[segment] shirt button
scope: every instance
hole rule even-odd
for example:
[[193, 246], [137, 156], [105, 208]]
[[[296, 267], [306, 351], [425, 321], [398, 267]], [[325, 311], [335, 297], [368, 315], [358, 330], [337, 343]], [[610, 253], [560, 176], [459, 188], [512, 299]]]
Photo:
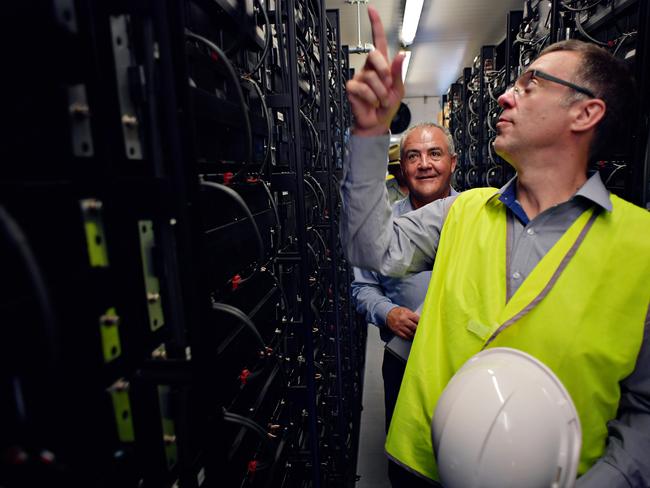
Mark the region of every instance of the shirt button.
[[520, 279], [521, 278], [521, 274], [517, 271], [516, 271], [512, 274], [512, 278], [516, 279]]
[[532, 228], [528, 228], [526, 232], [527, 232], [527, 234], [532, 236], [533, 235], [535, 234], [535, 230]]

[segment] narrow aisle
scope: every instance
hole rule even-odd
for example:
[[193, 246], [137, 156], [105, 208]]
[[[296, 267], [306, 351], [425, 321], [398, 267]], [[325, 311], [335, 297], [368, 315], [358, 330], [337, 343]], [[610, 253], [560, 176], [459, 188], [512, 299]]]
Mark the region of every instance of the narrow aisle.
[[384, 452], [385, 432], [384, 428], [385, 416], [383, 390], [383, 383], [381, 369], [384, 350], [383, 343], [380, 338], [378, 328], [369, 324], [368, 331], [364, 379], [363, 408], [361, 418], [360, 439], [357, 472], [361, 479], [357, 482], [357, 488], [390, 488], [390, 483], [387, 474], [387, 462]]

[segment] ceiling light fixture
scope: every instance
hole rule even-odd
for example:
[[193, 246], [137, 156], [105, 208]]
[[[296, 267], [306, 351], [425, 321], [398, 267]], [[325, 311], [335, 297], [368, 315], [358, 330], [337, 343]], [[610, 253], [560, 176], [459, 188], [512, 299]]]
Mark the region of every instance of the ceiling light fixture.
[[405, 47], [411, 45], [414, 40], [422, 11], [424, 2], [424, 0], [406, 0], [400, 39], [402, 43]]
[[411, 57], [411, 51], [403, 51], [405, 56], [403, 61], [402, 68], [402, 81], [405, 82]]

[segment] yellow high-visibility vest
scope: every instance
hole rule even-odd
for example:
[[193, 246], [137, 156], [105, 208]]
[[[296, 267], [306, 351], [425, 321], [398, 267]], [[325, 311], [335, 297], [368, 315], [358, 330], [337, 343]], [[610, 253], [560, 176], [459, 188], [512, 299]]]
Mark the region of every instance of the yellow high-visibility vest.
[[494, 196], [495, 189], [477, 189], [461, 193], [452, 206], [443, 228], [432, 277], [403, 380], [386, 443], [387, 454], [399, 463], [428, 478], [438, 479], [431, 438], [431, 422], [438, 398], [453, 375], [472, 355], [487, 347], [511, 347], [527, 352], [545, 363], [561, 380], [573, 399], [581, 421], [583, 440], [578, 474], [583, 474], [603, 454], [607, 435], [606, 422], [615, 418], [620, 396], [619, 382], [633, 372], [643, 337], [645, 320], [650, 300], [650, 213], [612, 195], [613, 210], [609, 212], [592, 209], [583, 213], [542, 259], [506, 304], [506, 206]]

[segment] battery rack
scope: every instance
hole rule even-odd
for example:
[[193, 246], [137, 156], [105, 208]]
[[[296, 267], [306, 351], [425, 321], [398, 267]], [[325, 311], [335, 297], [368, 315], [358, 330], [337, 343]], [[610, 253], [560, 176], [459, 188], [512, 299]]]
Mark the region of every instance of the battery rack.
[[46, 485], [73, 487], [341, 487], [354, 486], [366, 332], [355, 316], [349, 297], [350, 269], [343, 256], [338, 236], [340, 201], [338, 190], [350, 119], [344, 85], [350, 74], [346, 48], [340, 44], [338, 11], [326, 10], [321, 0], [121, 0], [54, 0], [47, 2], [18, 2], [7, 7], [11, 37], [21, 38], [20, 26], [32, 25], [35, 33], [19, 44], [4, 43], [3, 53], [14, 76], [3, 100], [14, 122], [2, 147], [4, 164], [0, 170], [0, 234], [2, 335], [8, 350], [0, 369], [1, 485], [9, 488]]
[[459, 158], [453, 178], [454, 187], [460, 190], [484, 186], [500, 187], [514, 175], [513, 169], [494, 152], [492, 143], [496, 135], [495, 127], [500, 111], [497, 100], [544, 48], [551, 43], [564, 39], [576, 38], [602, 46], [627, 63], [636, 78], [638, 88], [638, 113], [631, 115], [633, 130], [620, 138], [616, 146], [608, 151], [607, 159], [593, 162], [609, 190], [646, 208], [649, 201], [650, 168], [648, 116], [650, 109], [646, 87], [650, 84], [648, 72], [650, 43], [648, 36], [650, 20], [647, 2], [632, 0], [553, 0], [549, 2], [522, 2], [523, 10], [510, 11], [506, 18], [505, 38], [497, 46], [483, 46], [470, 67], [465, 68], [461, 77], [450, 86], [445, 98], [445, 119], [453, 136]]

